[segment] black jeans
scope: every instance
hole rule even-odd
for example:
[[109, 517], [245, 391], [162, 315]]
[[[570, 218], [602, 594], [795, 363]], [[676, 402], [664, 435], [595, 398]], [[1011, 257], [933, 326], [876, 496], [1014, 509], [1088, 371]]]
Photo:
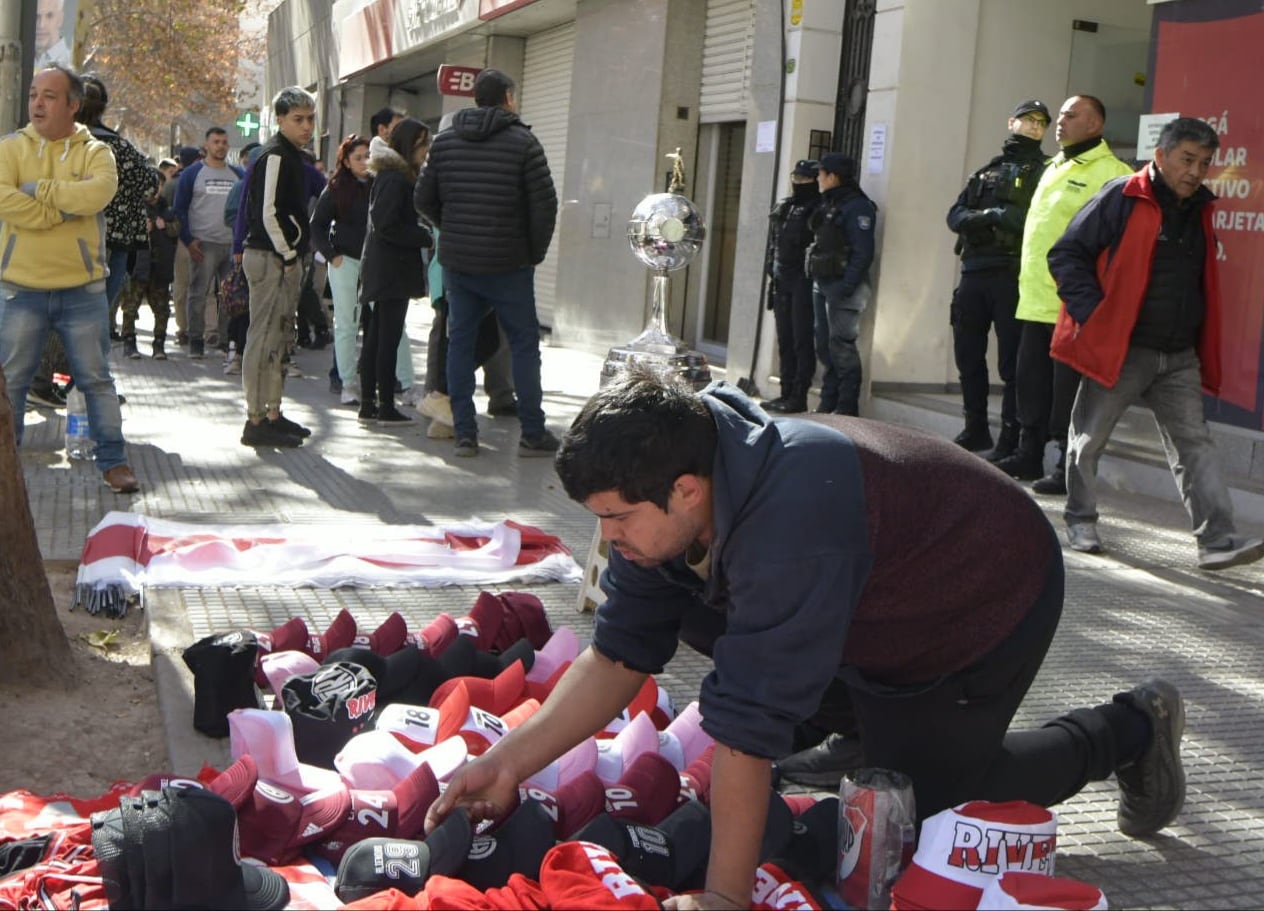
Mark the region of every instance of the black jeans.
[[812, 279], [800, 273], [778, 277], [773, 305], [779, 355], [779, 365], [782, 395], [787, 398], [806, 397], [812, 383], [816, 367]]
[[394, 395], [398, 349], [403, 332], [409, 303], [407, 299], [373, 301], [367, 309], [369, 313], [363, 351], [360, 362], [360, 373], [362, 404], [367, 405], [375, 404], [385, 412], [395, 408]]
[[[1117, 738], [1108, 721], [1108, 709], [1078, 709], [1034, 731], [1009, 731], [1010, 723], [1041, 665], [1056, 630], [1063, 606], [1064, 574], [1060, 549], [1051, 529], [1052, 562], [1043, 589], [1025, 618], [1007, 639], [972, 666], [919, 686], [886, 686], [867, 679], [853, 669], [844, 669], [826, 697], [833, 719], [813, 718], [814, 722], [845, 733], [859, 728], [867, 765], [898, 770], [913, 779], [918, 820], [971, 799], [999, 801], [1024, 800], [1048, 807], [1073, 795], [1088, 781], [1108, 778], [1117, 764]], [[846, 718], [845, 703], [850, 703], [855, 721]]]
[[1047, 439], [1052, 439], [1065, 446], [1071, 411], [1080, 380], [1080, 374], [1067, 365], [1051, 359], [1049, 351], [1055, 325], [1020, 320], [1021, 332], [1017, 362], [1017, 410], [1020, 424], [1032, 433], [1042, 446]]
[[952, 328], [955, 360], [961, 384], [964, 413], [971, 418], [987, 420], [990, 382], [987, 363], [989, 334], [994, 328], [997, 338], [997, 370], [1004, 385], [1001, 412], [1002, 421], [1007, 424], [1017, 423], [1015, 374], [1021, 328], [1015, 314], [1018, 298], [1018, 269], [1014, 266], [963, 272], [950, 306], [950, 324]]

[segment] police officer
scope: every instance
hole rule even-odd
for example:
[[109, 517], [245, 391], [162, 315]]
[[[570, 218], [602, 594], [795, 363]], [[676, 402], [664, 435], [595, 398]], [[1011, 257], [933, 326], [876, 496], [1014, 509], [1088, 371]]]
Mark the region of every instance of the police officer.
[[[955, 251], [962, 257], [961, 278], [952, 298], [950, 313], [955, 359], [961, 383], [965, 428], [954, 441], [969, 451], [993, 450], [990, 458], [995, 461], [1012, 454], [1018, 442], [1015, 373], [1021, 328], [1015, 316], [1018, 299], [1018, 279], [1024, 220], [1047, 159], [1040, 145], [1051, 118], [1046, 105], [1037, 99], [1019, 103], [1008, 120], [1009, 134], [999, 155], [973, 174], [947, 215], [947, 226], [958, 235]], [[996, 330], [999, 372], [1003, 384], [1001, 433], [994, 449], [988, 422], [989, 377], [986, 358], [989, 330]]]
[[817, 182], [823, 198], [808, 222], [815, 236], [806, 253], [806, 270], [814, 284], [815, 335], [817, 356], [826, 368], [817, 412], [858, 415], [863, 368], [857, 346], [860, 318], [872, 295], [867, 274], [873, 259], [876, 207], [857, 184], [855, 160], [843, 153], [829, 152], [819, 163]]
[[774, 312], [780, 363], [781, 397], [764, 404], [765, 410], [775, 413], [800, 413], [807, 411], [807, 397], [816, 369], [813, 327], [813, 285], [805, 270], [805, 252], [813, 237], [808, 220], [816, 210], [820, 197], [817, 181], [818, 165], [814, 160], [799, 160], [791, 173], [792, 195], [781, 200], [771, 214], [765, 268], [770, 280], [770, 307]]

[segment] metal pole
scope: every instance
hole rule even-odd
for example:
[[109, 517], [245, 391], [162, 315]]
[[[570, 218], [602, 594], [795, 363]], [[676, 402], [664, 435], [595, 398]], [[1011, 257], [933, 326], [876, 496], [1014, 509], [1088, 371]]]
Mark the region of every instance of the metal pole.
[[21, 0], [21, 4], [7, 3], [0, 4], [0, 135], [15, 131], [27, 121], [25, 99], [28, 91], [34, 63], [34, 34], [38, 0]]

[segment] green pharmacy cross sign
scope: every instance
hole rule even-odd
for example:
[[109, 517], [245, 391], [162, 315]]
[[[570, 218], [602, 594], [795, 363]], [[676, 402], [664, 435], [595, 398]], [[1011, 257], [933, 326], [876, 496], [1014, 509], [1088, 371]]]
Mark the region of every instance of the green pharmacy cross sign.
[[244, 111], [235, 122], [244, 138], [248, 138], [261, 127], [261, 122], [253, 111]]

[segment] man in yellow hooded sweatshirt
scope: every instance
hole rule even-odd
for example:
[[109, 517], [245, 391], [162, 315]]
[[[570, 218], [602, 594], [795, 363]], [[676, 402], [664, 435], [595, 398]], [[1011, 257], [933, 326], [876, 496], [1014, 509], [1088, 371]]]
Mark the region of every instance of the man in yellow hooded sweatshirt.
[[109, 324], [105, 287], [107, 277], [104, 210], [117, 190], [117, 173], [112, 151], [73, 118], [84, 100], [84, 86], [76, 72], [55, 65], [39, 72], [32, 81], [29, 98], [30, 122], [25, 128], [0, 140], [0, 361], [7, 381], [19, 445], [22, 439], [26, 396], [48, 330], [56, 331], [63, 341], [76, 386], [84, 393], [96, 463], [107, 485], [120, 494], [134, 492], [140, 487], [126, 460], [118, 395], [108, 366]]
[[1044, 452], [1047, 439], [1056, 439], [1064, 453], [1068, 422], [1079, 378], [1073, 369], [1053, 362], [1048, 352], [1061, 305], [1046, 259], [1049, 249], [1059, 240], [1073, 217], [1110, 179], [1131, 174], [1133, 169], [1115, 156], [1103, 137], [1107, 112], [1099, 99], [1088, 95], [1075, 95], [1065, 100], [1056, 119], [1056, 139], [1061, 149], [1048, 164], [1033, 196], [1025, 223], [1020, 261], [1019, 298], [1016, 315], [1021, 327], [1015, 380], [1020, 431], [1018, 449], [995, 465], [1018, 480], [1034, 480], [1036, 493], [1066, 494], [1063, 461], [1044, 478]]

